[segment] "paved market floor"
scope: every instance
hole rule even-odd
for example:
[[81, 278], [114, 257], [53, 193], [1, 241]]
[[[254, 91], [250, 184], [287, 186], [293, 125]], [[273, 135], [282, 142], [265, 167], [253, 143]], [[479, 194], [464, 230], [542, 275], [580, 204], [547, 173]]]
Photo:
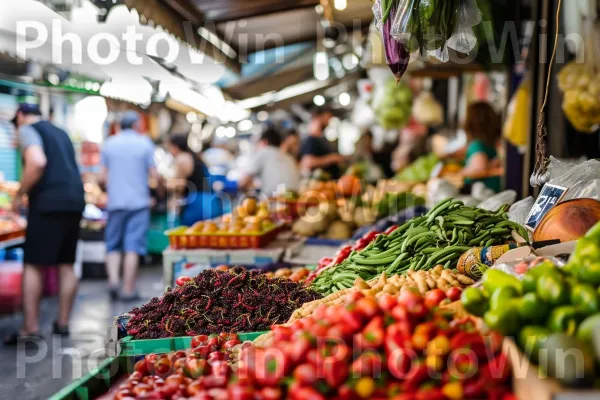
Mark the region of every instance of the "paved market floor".
[[[56, 299], [47, 299], [43, 301], [41, 312], [42, 318], [42, 332], [48, 339], [46, 345], [36, 346], [20, 351], [15, 348], [0, 347], [0, 398], [46, 399], [96, 365], [106, 357], [105, 342], [108, 328], [115, 316], [128, 311], [137, 304], [116, 302], [110, 303], [104, 281], [83, 281], [80, 286], [71, 324], [71, 338], [66, 340], [52, 340], [51, 335], [51, 327], [56, 315], [58, 305]], [[161, 269], [156, 268], [144, 268], [140, 274], [139, 289], [143, 299], [140, 304], [163, 292]], [[10, 317], [0, 317], [0, 337], [3, 337], [21, 324], [21, 315]]]

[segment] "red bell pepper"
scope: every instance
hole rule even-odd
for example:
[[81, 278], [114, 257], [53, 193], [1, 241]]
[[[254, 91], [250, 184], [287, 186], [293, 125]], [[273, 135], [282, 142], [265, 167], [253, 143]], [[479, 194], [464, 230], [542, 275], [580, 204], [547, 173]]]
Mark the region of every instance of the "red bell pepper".
[[397, 349], [410, 347], [411, 341], [412, 329], [411, 325], [407, 322], [397, 322], [387, 327], [386, 331], [385, 340], [385, 348], [388, 353], [391, 353]]
[[511, 392], [507, 387], [501, 386], [491, 386], [493, 387], [488, 387], [486, 391], [487, 393], [487, 399], [490, 400], [504, 400], [505, 396], [511, 394]]
[[350, 367], [352, 375], [355, 377], [361, 377], [365, 376], [376, 377], [381, 375], [382, 369], [382, 360], [381, 355], [375, 352], [368, 351], [364, 353], [355, 360]]
[[494, 384], [502, 384], [508, 382], [511, 376], [511, 370], [510, 365], [507, 358], [505, 354], [500, 353], [496, 358], [488, 363], [482, 367], [480, 372], [481, 374], [487, 382], [494, 382]]
[[413, 391], [419, 388], [421, 384], [426, 381], [429, 377], [429, 372], [428, 368], [426, 364], [423, 360], [418, 360], [412, 364], [408, 372], [405, 376], [404, 381], [404, 386], [406, 391]]
[[334, 265], [337, 265], [341, 263], [347, 259], [350, 255], [352, 251], [352, 246], [346, 246], [344, 247], [343, 247], [337, 252], [333, 261]]
[[355, 335], [354, 341], [357, 348], [362, 351], [369, 349], [373, 349], [377, 350], [383, 346], [385, 338], [383, 316], [377, 316], [370, 321], [365, 327], [360, 334]]
[[488, 354], [488, 350], [483, 336], [479, 333], [458, 332], [451, 340], [450, 343], [450, 347], [453, 349], [459, 349], [464, 348], [468, 349], [475, 354], [476, 357], [481, 360], [482, 359], [487, 360]]
[[384, 233], [385, 235], [389, 235], [395, 231], [395, 230], [399, 228], [399, 226], [397, 225], [391, 225]]
[[415, 394], [415, 400], [446, 400], [446, 396], [443, 394], [442, 389], [434, 387], [435, 388], [430, 388], [422, 389], [418, 390]]
[[463, 395], [465, 399], [479, 399], [484, 397], [485, 387], [485, 378], [480, 376], [477, 379], [469, 381], [463, 385]]
[[369, 243], [374, 240], [380, 233], [380, 232], [373, 230], [368, 232], [361, 238], [363, 239]]
[[332, 357], [326, 357], [323, 364], [323, 373], [325, 381], [330, 388], [335, 389], [339, 388], [346, 380], [349, 374], [348, 368], [346, 364], [346, 361], [334, 356]]

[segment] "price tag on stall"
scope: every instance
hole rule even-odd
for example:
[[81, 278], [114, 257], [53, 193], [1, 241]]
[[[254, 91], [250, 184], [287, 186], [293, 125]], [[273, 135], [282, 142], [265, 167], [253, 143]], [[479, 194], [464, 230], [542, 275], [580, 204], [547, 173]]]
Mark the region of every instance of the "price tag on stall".
[[554, 206], [560, 202], [568, 190], [569, 189], [555, 185], [549, 184], [545, 184], [543, 188], [535, 202], [533, 207], [528, 216], [524, 225], [533, 232], [536, 228], [543, 218]]

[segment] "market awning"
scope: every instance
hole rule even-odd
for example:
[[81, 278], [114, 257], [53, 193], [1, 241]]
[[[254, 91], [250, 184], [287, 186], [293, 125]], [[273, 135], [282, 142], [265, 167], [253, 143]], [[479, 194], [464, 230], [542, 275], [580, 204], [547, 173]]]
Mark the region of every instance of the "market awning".
[[[53, 29], [58, 23], [63, 35], [78, 33], [70, 22], [38, 1], [24, 0], [17, 2], [10, 0], [0, 0], [0, 8], [4, 11], [0, 12], [0, 52], [5, 53], [20, 60], [37, 62], [41, 64], [51, 65], [99, 80], [109, 79], [101, 67], [90, 69], [85, 62], [86, 58], [81, 49], [66, 40], [59, 44], [53, 41]], [[18, 22], [28, 23], [25, 32], [19, 31]], [[78, 63], [77, 60], [84, 60]]]
[[[191, 44], [236, 72], [241, 70], [239, 63], [245, 63], [249, 55], [261, 51], [303, 42], [315, 42], [322, 34], [321, 22], [322, 17], [314, 8], [322, 2], [315, 0], [284, 1], [278, 0], [178, 0], [124, 0], [126, 5], [137, 10], [144, 19], [162, 27], [181, 40]], [[342, 11], [336, 10], [329, 13], [336, 24], [347, 32], [367, 27], [373, 18], [370, 2], [362, 0], [348, 0], [346, 8]]]
[[124, 0], [125, 4], [131, 9], [136, 9], [140, 15], [142, 23], [146, 23], [151, 21], [154, 25], [160, 26], [175, 37], [183, 42], [188, 44], [227, 66], [232, 71], [239, 73], [241, 68], [239, 63], [234, 56], [229, 56], [224, 48], [220, 48], [203, 37], [198, 32], [204, 21], [203, 15], [195, 8], [185, 1], [178, 1], [168, 0], [164, 1], [154, 0]]

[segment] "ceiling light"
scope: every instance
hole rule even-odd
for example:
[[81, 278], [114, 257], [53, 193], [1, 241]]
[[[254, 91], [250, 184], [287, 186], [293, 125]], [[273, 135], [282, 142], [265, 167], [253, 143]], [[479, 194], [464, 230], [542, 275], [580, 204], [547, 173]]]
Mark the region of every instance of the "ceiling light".
[[339, 95], [339, 103], [344, 107], [349, 105], [351, 101], [351, 98], [349, 94], [345, 92]]
[[263, 122], [268, 120], [269, 116], [268, 112], [264, 111], [261, 111], [257, 113], [257, 117], [258, 121]]
[[239, 122], [237, 126], [239, 131], [248, 131], [253, 128], [253, 123], [251, 120], [247, 119]]
[[329, 64], [327, 54], [324, 52], [317, 52], [314, 56], [314, 60], [313, 66], [314, 72], [314, 76], [317, 80], [324, 81], [329, 78]]
[[225, 137], [227, 134], [227, 128], [223, 127], [224, 126], [219, 126], [218, 128], [217, 126], [215, 133], [216, 137], [221, 138]]
[[358, 58], [355, 54], [350, 53], [343, 55], [342, 61], [343, 67], [347, 70], [351, 70], [357, 67], [359, 63], [359, 59]]
[[341, 11], [346, 9], [347, 5], [347, 0], [335, 0], [334, 3], [335, 10], [336, 9]]
[[314, 95], [313, 101], [315, 105], [320, 107], [326, 104], [326, 99], [321, 95], [316, 95], [315, 97]]
[[231, 138], [235, 137], [236, 133], [236, 131], [234, 127], [229, 127], [225, 129], [225, 135], [227, 138]]
[[193, 123], [197, 121], [197, 114], [193, 112], [189, 112], [186, 114], [186, 118], [189, 124]]

